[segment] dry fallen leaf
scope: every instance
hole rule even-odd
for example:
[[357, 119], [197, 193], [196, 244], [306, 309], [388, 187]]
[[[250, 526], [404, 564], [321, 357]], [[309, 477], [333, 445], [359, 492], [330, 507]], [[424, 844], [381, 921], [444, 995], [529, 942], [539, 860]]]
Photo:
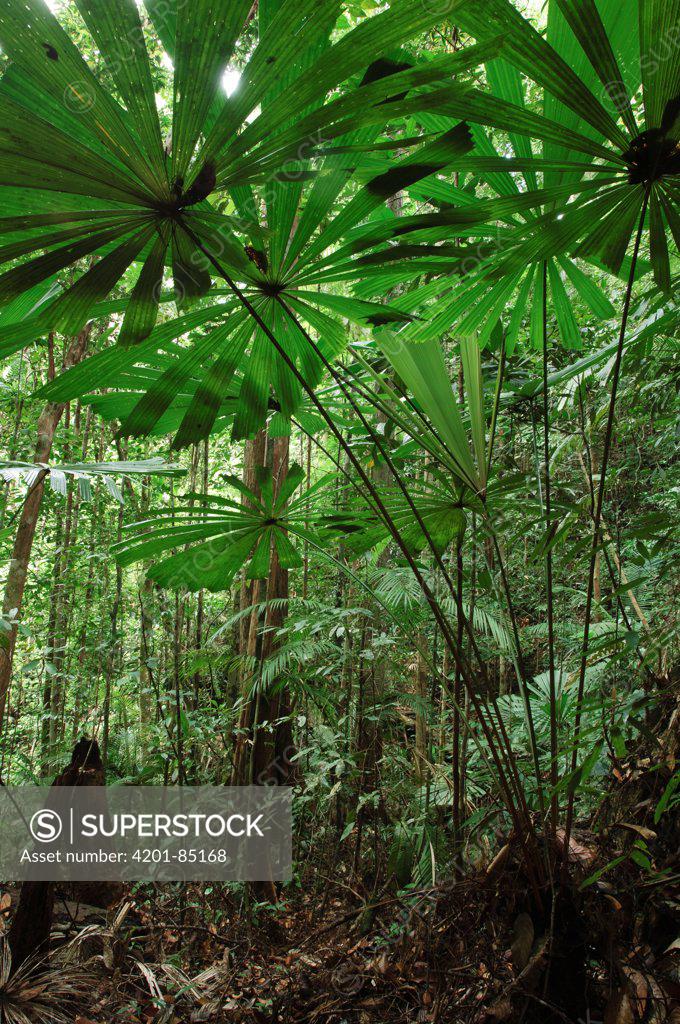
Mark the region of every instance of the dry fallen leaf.
[[623, 989], [618, 989], [613, 992], [608, 1003], [604, 1017], [604, 1024], [634, 1024], [635, 1017], [628, 994]]
[[652, 840], [657, 838], [657, 833], [646, 827], [634, 823], [624, 822], [619, 822], [614, 827], [621, 828], [636, 832], [639, 835], [646, 840]]
[[624, 965], [623, 970], [632, 987], [634, 1009], [635, 1009], [639, 1018], [644, 1018], [645, 1013], [650, 992], [650, 987], [649, 980], [640, 971]]
[[513, 967], [516, 973], [520, 973], [529, 961], [535, 935], [533, 921], [527, 913], [520, 913], [513, 924], [513, 939], [511, 947]]
[[[589, 867], [597, 857], [597, 850], [591, 847], [588, 847], [579, 842], [572, 834], [569, 841], [568, 860], [572, 863], [577, 863], [584, 867]], [[564, 829], [558, 829], [556, 833], [556, 842], [559, 850], [563, 851], [566, 834]]]
[[510, 850], [510, 844], [505, 844], [489, 865], [486, 871], [487, 877], [491, 878], [497, 874], [507, 861]]
[[513, 1012], [512, 1002], [506, 998], [501, 998], [494, 1003], [486, 1012], [486, 1021], [502, 1022], [508, 1020], [511, 1016]]

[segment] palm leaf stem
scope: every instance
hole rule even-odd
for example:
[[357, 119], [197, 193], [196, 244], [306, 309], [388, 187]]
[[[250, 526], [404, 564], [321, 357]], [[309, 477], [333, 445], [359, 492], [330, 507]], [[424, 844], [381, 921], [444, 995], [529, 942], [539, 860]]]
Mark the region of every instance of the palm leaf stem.
[[485, 505], [485, 515], [499, 567], [501, 587], [509, 613], [513, 640], [513, 658], [516, 675], [521, 694], [529, 736], [529, 740], [537, 786], [537, 793], [544, 830], [546, 826], [545, 805], [535, 724], [529, 694], [528, 680], [526, 676], [525, 663], [515, 609], [504, 560], [498, 539]]
[[[624, 301], [616, 355], [612, 375], [612, 382], [594, 516], [586, 599], [584, 629], [580, 661], [571, 764], [572, 775], [576, 770], [580, 742], [585, 681], [590, 631], [590, 620], [592, 608], [597, 554], [600, 546], [600, 536], [607, 470], [612, 440], [616, 401], [627, 326], [631, 303], [637, 263], [652, 184], [648, 184], [645, 192], [635, 240]], [[565, 879], [569, 861], [568, 854], [574, 811], [575, 786], [569, 794], [565, 826], [563, 867]]]
[[[453, 769], [453, 817], [454, 841], [459, 844], [461, 836], [461, 828], [464, 811], [464, 790], [461, 751], [461, 717], [459, 708], [461, 701], [461, 680], [460, 673], [456, 670], [454, 676], [453, 743], [452, 753]], [[462, 606], [463, 598], [463, 573], [464, 569], [463, 550], [463, 538], [459, 537], [456, 546], [456, 580], [457, 600]], [[463, 642], [463, 627], [462, 622], [459, 618], [457, 625], [457, 642], [462, 648]]]
[[500, 402], [501, 393], [504, 376], [506, 360], [506, 346], [504, 337], [501, 344], [501, 350], [497, 375], [492, 414], [489, 435], [487, 465], [486, 479], [488, 480], [491, 472], [493, 452]]
[[548, 362], [547, 299], [547, 261], [542, 264], [543, 283], [542, 292], [542, 358], [543, 380], [543, 429], [545, 492], [546, 570], [549, 676], [550, 712], [550, 740], [551, 822], [553, 837], [556, 833], [559, 812], [557, 786], [558, 778], [558, 768], [557, 705], [555, 671], [554, 614], [552, 556], [551, 536], [552, 532], [550, 461], [550, 444], [548, 410]]
[[[324, 559], [331, 563], [363, 590], [382, 608], [399, 629], [403, 629], [403, 624], [377, 592], [345, 563], [331, 555], [327, 549], [310, 538], [306, 538], [310, 547], [314, 550]], [[482, 745], [477, 735], [470, 727], [470, 721], [460, 699], [456, 700], [454, 695], [454, 709], [458, 718], [472, 736], [478, 752], [491, 771], [492, 767], [488, 754]], [[446, 692], [451, 696], [449, 681], [435, 664], [430, 650], [420, 643], [417, 637], [413, 640], [415, 649], [423, 658], [435, 677]], [[328, 456], [331, 454], [323, 446], [319, 445], [320, 449]]]
[[[514, 665], [522, 696], [529, 733], [533, 764], [542, 819], [545, 826], [545, 809], [536, 730], [524, 667], [524, 658], [515, 611], [504, 562], [492, 520], [489, 515], [485, 495], [480, 494], [486, 522], [492, 537], [500, 568], [503, 594], [511, 620], [514, 645]], [[428, 543], [456, 606], [458, 620], [467, 634], [489, 692], [491, 688], [485, 666], [475, 638], [472, 626], [459, 600], [459, 590], [455, 585], [408, 491], [383, 445], [380, 437], [367, 422], [348, 394], [344, 392], [384, 458]], [[510, 744], [501, 714], [494, 698], [492, 705], [501, 725], [501, 732], [509, 748]], [[497, 413], [502, 377], [503, 359], [499, 368], [495, 401], [495, 413]], [[338, 372], [327, 364], [329, 371], [339, 380]]]
[[[602, 544], [602, 552], [615, 595], [617, 604], [628, 632], [632, 632], [632, 626], [620, 591], [621, 579], [616, 576], [609, 553], [609, 548], [611, 540], [605, 527], [603, 531]], [[587, 471], [583, 458], [579, 456], [580, 462], [589, 491], [590, 501], [590, 516], [594, 521], [595, 497], [592, 476]], [[579, 394], [580, 424], [581, 434], [588, 462], [592, 465], [590, 447], [584, 425], [584, 417], [582, 396]], [[635, 650], [638, 661], [650, 680], [650, 682], [654, 682], [654, 676], [646, 661], [638, 643]]]
[[[350, 386], [363, 393], [372, 406], [402, 428], [407, 434], [411, 432], [406, 424], [397, 414], [395, 407], [387, 401], [382, 399], [379, 393], [371, 392], [359, 379], [354, 377], [348, 382]], [[403, 396], [410, 410], [422, 424], [426, 431], [432, 435], [445, 453], [455, 462], [456, 457], [433, 423], [428, 420], [418, 405], [406, 391]], [[381, 384], [387, 395], [396, 401], [396, 393], [387, 387], [386, 383], [362, 356], [355, 354], [358, 360]]]
[[[470, 622], [458, 600], [458, 591], [435, 543], [410, 493], [383, 443], [382, 439], [363, 414], [341, 372], [330, 364], [311, 337], [281, 300], [278, 299], [284, 310], [296, 324], [331, 376], [341, 389], [343, 394], [380, 453], [424, 536], [456, 606], [457, 617], [468, 636], [488, 692], [492, 692], [489, 677]], [[545, 823], [543, 792], [535, 728], [526, 679], [524, 675], [521, 644], [507, 578], [498, 543], [492, 528], [494, 542], [501, 566], [505, 593], [513, 626], [516, 649], [515, 665], [522, 692], [530, 735], [533, 762], [542, 819]], [[494, 697], [491, 704], [499, 724], [501, 736], [506, 749], [521, 800], [526, 808], [525, 796], [521, 785], [511, 744], [502, 715]]]
[[[536, 857], [536, 837], [518, 777], [516, 762], [511, 748], [504, 750], [496, 725], [490, 717], [486, 719], [483, 707], [475, 691], [473, 674], [465, 655], [458, 647], [442, 609], [407, 546], [375, 487], [349, 444], [294, 362], [249, 300], [213, 255], [184, 221], [179, 220], [181, 227], [221, 276], [273, 345], [280, 356], [308, 395], [332, 434], [337, 439], [370, 495], [374, 505], [414, 574], [464, 680], [497, 769], [499, 786], [525, 852], [528, 870], [536, 902], [541, 905], [540, 885], [541, 869]], [[509, 781], [503, 757], [511, 771]]]

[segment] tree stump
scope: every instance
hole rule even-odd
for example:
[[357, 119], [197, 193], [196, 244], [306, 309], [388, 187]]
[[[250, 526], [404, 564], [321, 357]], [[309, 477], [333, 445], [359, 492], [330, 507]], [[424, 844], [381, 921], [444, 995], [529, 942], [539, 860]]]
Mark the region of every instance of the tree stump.
[[[54, 911], [55, 883], [50, 881], [28, 881], [23, 883], [17, 908], [8, 935], [8, 939], [12, 955], [12, 974], [31, 956], [47, 952]], [[53, 786], [104, 786], [105, 776], [98, 745], [94, 739], [82, 737], [74, 747], [70, 764], [54, 779]]]

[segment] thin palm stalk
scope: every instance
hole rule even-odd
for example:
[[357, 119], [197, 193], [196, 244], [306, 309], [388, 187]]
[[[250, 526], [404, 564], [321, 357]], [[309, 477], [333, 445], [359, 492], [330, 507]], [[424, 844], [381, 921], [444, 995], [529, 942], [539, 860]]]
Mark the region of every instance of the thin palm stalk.
[[[612, 382], [594, 518], [586, 599], [584, 628], [580, 662], [571, 765], [572, 776], [576, 770], [581, 734], [582, 715], [590, 630], [590, 620], [592, 608], [597, 555], [600, 545], [600, 535], [607, 471], [612, 439], [616, 400], [626, 332], [631, 303], [637, 263], [650, 194], [650, 185], [645, 193], [634, 245], [624, 302], [615, 361], [612, 373]], [[575, 787], [572, 786], [567, 805], [564, 844], [564, 869], [568, 864], [568, 852], [573, 822]]]
[[544, 260], [542, 268], [543, 279], [542, 298], [542, 353], [543, 375], [543, 412], [544, 476], [546, 547], [546, 573], [549, 679], [550, 719], [550, 738], [551, 824], [553, 837], [556, 833], [559, 811], [557, 790], [558, 774], [558, 765], [557, 706], [555, 672], [554, 615], [553, 588], [552, 546], [551, 482], [550, 471], [550, 452], [548, 386], [547, 287], [547, 264]]
[[[379, 451], [412, 513], [433, 555], [456, 605], [458, 622], [462, 625], [470, 640], [471, 645], [487, 687], [487, 692], [491, 692], [490, 680], [470, 622], [466, 616], [455, 585], [447, 568], [418, 509], [383, 443], [381, 436], [375, 431], [354, 400], [349, 386], [337, 369], [330, 364], [306, 330], [279, 297], [279, 303], [304, 336], [329, 373], [338, 385], [349, 404]], [[534, 767], [541, 811], [544, 816], [542, 787], [534, 722], [525, 679], [519, 668], [523, 663], [522, 651], [506, 575], [503, 567], [506, 594], [514, 627], [514, 632], [518, 655], [518, 676], [522, 681], [522, 688], [530, 734]], [[494, 729], [505, 747], [517, 795], [524, 810], [529, 813], [516, 762], [503, 717], [494, 696], [491, 701], [498, 725], [498, 730]], [[500, 549], [494, 535], [494, 542], [500, 558]]]
[[[511, 621], [515, 653], [514, 662], [523, 701], [529, 734], [533, 766], [542, 818], [545, 824], [545, 806], [536, 732], [524, 669], [524, 658], [514, 606], [503, 557], [491, 517], [488, 512], [485, 493], [478, 495], [485, 511], [485, 520], [490, 532], [500, 567], [503, 596], [507, 605]], [[380, 437], [372, 428], [354, 402], [347, 388], [343, 386], [343, 391], [388, 465], [424, 536], [447, 585], [456, 606], [458, 621], [467, 634], [488, 691], [492, 692], [489, 677], [470, 622], [464, 611], [459, 593], [409, 493], [383, 445]], [[505, 360], [502, 355], [498, 372], [488, 460], [490, 465], [493, 441]], [[511, 763], [516, 764], [504, 722], [495, 698], [490, 701], [497, 718], [503, 740], [511, 754]], [[366, 397], [375, 404], [374, 397], [360, 382], [352, 382]], [[429, 426], [422, 413], [407, 397], [409, 403], [428, 429], [435, 430]], [[339, 373], [324, 360], [327, 369], [342, 387]], [[306, 335], [320, 358], [324, 359], [314, 342]], [[524, 792], [520, 789], [522, 802], [526, 802]]]
[[[511, 750], [505, 750], [491, 715], [488, 721], [483, 711], [489, 712], [479, 701], [474, 689], [472, 671], [463, 653], [458, 647], [445, 616], [375, 487], [350, 446], [291, 358], [245, 295], [213, 255], [185, 223], [181, 222], [183, 229], [211, 263], [268, 338], [310, 398], [331, 432], [337, 439], [370, 495], [373, 503], [410, 567], [423, 593], [464, 680], [498, 772], [498, 783], [509, 813], [526, 854], [526, 864], [531, 885], [537, 902], [541, 902], [539, 881], [541, 873], [536, 857], [536, 838], [522, 793], [515, 791], [513, 800], [515, 760]], [[501, 756], [501, 751], [510, 770], [510, 782]]]

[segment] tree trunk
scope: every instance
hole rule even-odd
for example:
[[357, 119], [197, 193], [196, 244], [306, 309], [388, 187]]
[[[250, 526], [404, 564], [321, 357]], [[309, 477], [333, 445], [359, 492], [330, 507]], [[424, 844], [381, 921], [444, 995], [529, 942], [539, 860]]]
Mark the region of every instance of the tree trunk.
[[[290, 695], [287, 687], [278, 688], [274, 693], [272, 686], [257, 685], [257, 696], [245, 699], [240, 718], [232, 778], [232, 785], [286, 785], [291, 773], [292, 735], [290, 720]], [[277, 644], [276, 634], [284, 623], [286, 615], [285, 602], [289, 595], [287, 570], [281, 567], [276, 550], [272, 542], [269, 578], [266, 586], [264, 615], [254, 611], [250, 618], [250, 626], [246, 646], [247, 653], [256, 658], [261, 671], [262, 665], [274, 654]], [[270, 453], [275, 496], [288, 470], [289, 437], [275, 438], [267, 447]], [[252, 689], [252, 677], [245, 676], [243, 698]], [[260, 589], [256, 582], [250, 600], [257, 602]], [[264, 722], [275, 723], [271, 729], [262, 728]]]
[[[44, 491], [46, 471], [42, 471], [26, 497], [19, 520], [2, 603], [2, 614], [5, 619], [12, 613], [13, 624], [10, 631], [0, 631], [0, 735], [3, 731], [5, 712], [12, 675], [13, 660], [16, 644], [18, 621], [21, 611], [29, 563]], [[37, 464], [47, 463], [50, 457], [55, 433], [65, 407], [63, 403], [49, 402], [44, 408], [38, 420], [37, 435], [33, 461]], [[63, 369], [67, 369], [78, 363], [83, 358], [91, 332], [91, 324], [85, 327], [71, 343], [63, 361]]]
[[[105, 690], [103, 712], [102, 743], [102, 759], [105, 770], [108, 765], [110, 733], [111, 700], [112, 684], [115, 677], [120, 648], [120, 638], [119, 619], [121, 615], [123, 574], [121, 565], [116, 563], [116, 585], [114, 598], [110, 613], [111, 631], [106, 666]], [[117, 523], [117, 542], [121, 541], [123, 521], [123, 509], [121, 505], [118, 512]]]
[[[144, 735], [146, 735], [146, 727], [152, 722], [152, 699], [153, 681], [150, 661], [153, 653], [153, 628], [154, 624], [153, 607], [154, 583], [147, 575], [149, 563], [145, 561], [142, 565], [142, 581], [139, 588], [138, 596], [140, 613], [139, 660], [139, 719]], [[150, 478], [145, 477], [142, 482], [140, 500], [140, 514], [142, 519], [147, 517], [150, 505]]]
[[[47, 948], [52, 924], [55, 890], [55, 883], [48, 881], [23, 882], [17, 909], [7, 936], [12, 956], [12, 974], [32, 955], [44, 953]], [[106, 782], [98, 746], [95, 740], [83, 738], [75, 746], [69, 766], [54, 780], [52, 786], [103, 786]]]
[[[245, 441], [244, 454], [243, 483], [250, 491], [259, 496], [259, 489], [257, 479], [257, 470], [265, 465], [266, 453], [266, 430], [261, 429], [253, 439]], [[250, 617], [242, 616], [239, 625], [239, 654], [243, 657], [248, 653], [249, 643], [249, 635], [252, 631], [253, 612]], [[242, 613], [254, 603], [253, 593], [258, 589], [258, 580], [254, 584], [248, 582], [244, 572], [242, 578], [240, 596], [240, 609]], [[250, 504], [247, 498], [243, 497], [242, 503], [249, 508]], [[241, 683], [245, 674], [241, 671]]]
[[425, 711], [425, 705], [428, 699], [428, 667], [422, 652], [427, 646], [427, 636], [424, 631], [418, 634], [418, 650], [416, 654], [416, 692], [419, 704], [416, 710], [415, 721], [415, 763], [416, 777], [423, 784], [428, 778], [429, 752], [429, 733]]

